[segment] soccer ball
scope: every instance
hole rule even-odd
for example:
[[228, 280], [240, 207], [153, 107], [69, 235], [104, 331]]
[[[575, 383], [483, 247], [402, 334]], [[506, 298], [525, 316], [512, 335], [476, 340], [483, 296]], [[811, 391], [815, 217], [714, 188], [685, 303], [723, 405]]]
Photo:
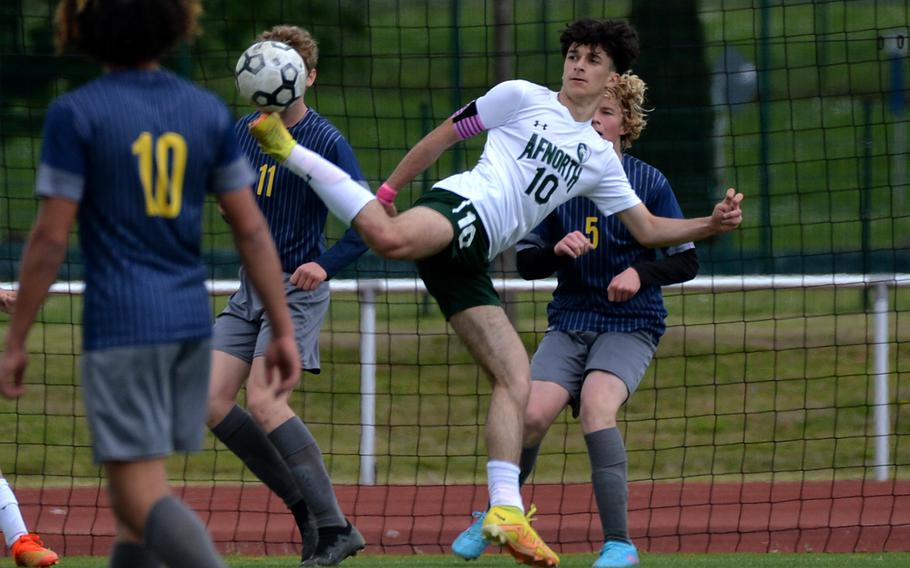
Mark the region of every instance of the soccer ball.
[[284, 43], [275, 41], [265, 41], [252, 44], [238, 59], [235, 69], [235, 82], [240, 95], [265, 112], [278, 112], [283, 110], [293, 102], [303, 96], [306, 87], [307, 69], [300, 55], [296, 50]]

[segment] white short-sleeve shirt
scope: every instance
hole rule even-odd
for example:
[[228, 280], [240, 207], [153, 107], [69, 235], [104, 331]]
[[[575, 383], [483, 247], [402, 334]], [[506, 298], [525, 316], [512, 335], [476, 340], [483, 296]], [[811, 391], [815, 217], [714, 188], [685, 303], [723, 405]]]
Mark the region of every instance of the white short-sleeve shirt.
[[549, 213], [570, 199], [581, 196], [591, 199], [605, 217], [642, 203], [632, 189], [611, 144], [601, 139], [589, 121], [576, 122], [565, 106], [557, 100], [558, 93], [527, 81], [515, 80], [501, 83], [476, 100], [477, 113], [488, 133], [483, 153], [473, 169], [441, 180], [433, 187], [448, 190], [471, 200], [483, 223], [490, 241], [490, 259], [513, 245], [542, 221]]

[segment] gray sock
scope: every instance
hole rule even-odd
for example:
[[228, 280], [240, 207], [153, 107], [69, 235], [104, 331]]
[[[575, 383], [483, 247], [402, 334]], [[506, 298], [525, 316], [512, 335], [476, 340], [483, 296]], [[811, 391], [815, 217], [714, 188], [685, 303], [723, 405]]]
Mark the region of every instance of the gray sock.
[[338, 504], [332, 484], [326, 469], [318, 444], [304, 424], [297, 416], [276, 427], [268, 436], [289, 467], [308, 506], [310, 514], [313, 515], [318, 527], [347, 527], [347, 521]]
[[521, 487], [533, 471], [540, 449], [540, 443], [530, 448], [523, 448], [521, 453], [519, 467], [520, 465], [519, 484]]
[[146, 520], [144, 540], [146, 549], [170, 568], [226, 568], [216, 551], [211, 538], [205, 527], [194, 512], [173, 496], [168, 496], [157, 501], [153, 506]]
[[592, 468], [592, 483], [597, 503], [605, 541], [612, 540], [631, 542], [628, 535], [627, 516], [628, 489], [627, 482], [627, 457], [622, 438], [618, 429], [614, 427], [600, 430], [584, 436]]
[[116, 541], [113, 547], [109, 561], [108, 568], [160, 568], [161, 564], [142, 544], [134, 542]]
[[224, 419], [212, 429], [213, 434], [244, 462], [247, 467], [273, 492], [281, 498], [289, 508], [298, 504], [303, 498], [292, 473], [287, 464], [266, 434], [247, 411], [235, 404]]

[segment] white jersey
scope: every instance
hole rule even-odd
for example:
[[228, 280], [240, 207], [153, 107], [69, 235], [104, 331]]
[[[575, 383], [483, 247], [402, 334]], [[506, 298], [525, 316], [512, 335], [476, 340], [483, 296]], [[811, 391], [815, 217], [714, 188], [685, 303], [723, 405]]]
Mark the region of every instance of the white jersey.
[[515, 244], [560, 205], [575, 197], [583, 196], [592, 200], [606, 217], [641, 203], [629, 183], [611, 144], [601, 139], [589, 121], [576, 122], [566, 107], [557, 100], [557, 93], [527, 81], [515, 80], [501, 83], [476, 100], [477, 115], [488, 133], [482, 157], [472, 170], [446, 178], [435, 184], [434, 188], [445, 189], [471, 200], [490, 239], [489, 259]]

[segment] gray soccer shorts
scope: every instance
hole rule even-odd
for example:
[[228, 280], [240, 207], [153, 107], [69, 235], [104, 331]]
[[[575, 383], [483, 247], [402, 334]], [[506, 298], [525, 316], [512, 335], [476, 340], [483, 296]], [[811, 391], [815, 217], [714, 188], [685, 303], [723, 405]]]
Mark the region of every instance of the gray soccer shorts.
[[92, 437], [93, 455], [96, 463], [116, 461], [133, 461], [167, 456], [177, 451], [195, 451], [201, 448], [206, 413], [211, 355], [209, 338], [184, 342], [105, 349], [85, 352], [81, 358], [81, 383], [86, 411]]
[[605, 371], [618, 377], [626, 386], [630, 396], [638, 387], [657, 348], [648, 332], [621, 333], [575, 332], [552, 330], [546, 333], [531, 360], [531, 379], [555, 383], [563, 387], [569, 394], [574, 417], [578, 416], [580, 408], [580, 397], [583, 384], [588, 374], [593, 371]]
[[[271, 336], [271, 327], [260, 299], [241, 270], [241, 287], [231, 297], [226, 307], [216, 318], [213, 334], [213, 349], [227, 353], [249, 363], [256, 357], [263, 356]], [[320, 329], [329, 306], [330, 295], [328, 282], [323, 282], [316, 290], [310, 291], [301, 290], [289, 282], [290, 274], [284, 273], [284, 286], [303, 369], [316, 374], [320, 373], [319, 342]]]

